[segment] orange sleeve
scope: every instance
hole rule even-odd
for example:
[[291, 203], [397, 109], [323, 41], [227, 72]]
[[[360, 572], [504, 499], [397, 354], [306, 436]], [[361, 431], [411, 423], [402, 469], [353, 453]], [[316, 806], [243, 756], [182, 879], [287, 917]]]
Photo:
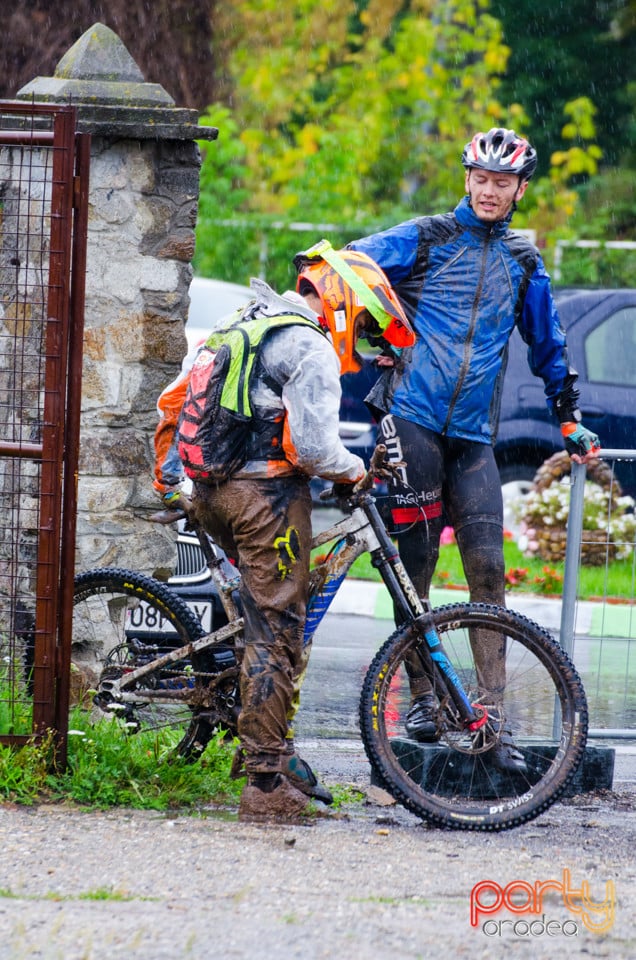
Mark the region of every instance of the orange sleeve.
[[178, 420], [185, 399], [190, 378], [190, 371], [183, 372], [162, 392], [157, 403], [159, 422], [155, 431], [154, 439], [155, 462], [153, 487], [160, 493], [164, 493], [167, 487], [178, 485], [182, 478], [180, 461], [175, 445], [175, 437]]

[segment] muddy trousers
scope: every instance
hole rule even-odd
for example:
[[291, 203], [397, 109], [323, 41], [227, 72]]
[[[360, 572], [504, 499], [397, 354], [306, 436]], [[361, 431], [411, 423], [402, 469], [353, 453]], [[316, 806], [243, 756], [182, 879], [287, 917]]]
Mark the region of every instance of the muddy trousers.
[[231, 480], [218, 487], [196, 483], [193, 501], [198, 519], [215, 540], [237, 564], [241, 574], [240, 594], [245, 620], [245, 645], [240, 682], [242, 708], [238, 723], [238, 731], [248, 773], [277, 771], [288, 746], [288, 718], [291, 714], [296, 684], [304, 665], [302, 651], [306, 603], [308, 591], [311, 538], [311, 498], [307, 482], [298, 477], [257, 480]]
[[[390, 460], [405, 462], [400, 479], [390, 487], [385, 520], [391, 533], [395, 536], [401, 558], [420, 596], [428, 597], [439, 554], [440, 536], [445, 519], [453, 527], [472, 601], [505, 605], [505, 567], [503, 553], [503, 509], [500, 480], [492, 446], [443, 436], [416, 424], [389, 415], [381, 421], [379, 439], [387, 444]], [[505, 684], [505, 638], [489, 631], [471, 631], [471, 639], [480, 695], [492, 703], [501, 703]], [[429, 691], [431, 686], [412, 663], [411, 690], [414, 697]]]

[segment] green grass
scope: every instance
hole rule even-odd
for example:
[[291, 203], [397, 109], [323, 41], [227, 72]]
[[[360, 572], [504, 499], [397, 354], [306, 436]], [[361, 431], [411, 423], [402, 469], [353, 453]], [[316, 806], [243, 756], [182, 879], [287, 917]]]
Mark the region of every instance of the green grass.
[[[26, 692], [25, 685], [21, 677], [22, 669], [19, 662], [7, 662], [8, 658], [4, 658], [0, 666], [0, 729], [4, 735], [29, 735], [32, 729], [32, 701]], [[0, 637], [0, 651], [2, 650], [4, 637]]]
[[173, 728], [128, 735], [117, 718], [90, 723], [90, 714], [79, 708], [72, 710], [69, 725], [67, 770], [55, 772], [52, 740], [46, 740], [17, 748], [0, 745], [0, 800], [28, 804], [40, 801], [71, 801], [84, 806], [103, 809], [115, 806], [159, 810], [196, 808], [209, 804], [237, 804], [244, 781], [230, 779], [230, 771], [235, 745], [219, 736], [212, 740], [199, 763], [189, 764], [171, 755], [183, 732]]
[[[118, 807], [157, 811], [196, 810], [214, 805], [222, 810], [237, 806], [245, 779], [231, 779], [230, 772], [237, 741], [226, 741], [221, 733], [212, 740], [199, 761], [191, 765], [172, 754], [184, 730], [173, 728], [128, 734], [119, 719], [103, 719], [91, 724], [90, 712], [75, 706], [69, 719], [67, 770], [55, 772], [53, 736], [18, 747], [0, 744], [0, 801], [29, 805], [37, 803], [71, 803], [94, 809]], [[337, 784], [332, 787], [334, 802], [331, 810], [342, 812], [363, 802], [364, 794], [351, 785]], [[0, 897], [10, 897], [12, 892], [0, 890]], [[103, 898], [113, 899], [108, 890]]]
[[[119, 719], [103, 719], [91, 724], [90, 713], [77, 706], [71, 711], [68, 740], [68, 761], [66, 770], [55, 772], [53, 737], [19, 747], [0, 745], [0, 801], [30, 805], [40, 802], [71, 802], [81, 806], [99, 809], [122, 807], [147, 810], [196, 810], [213, 805], [223, 808], [237, 805], [245, 779], [232, 780], [230, 772], [237, 741], [226, 741], [221, 733], [212, 740], [198, 763], [188, 764], [172, 755], [174, 748], [183, 734], [183, 730], [172, 728], [128, 734]], [[364, 795], [353, 786], [336, 784], [333, 788], [333, 810], [338, 811], [363, 803]], [[11, 896], [10, 892], [0, 890], [0, 896]]]
[[49, 740], [38, 744], [29, 744], [20, 748], [0, 744], [0, 801], [9, 801], [30, 805], [38, 800], [45, 785], [51, 753], [51, 744]]
[[[562, 593], [563, 563], [548, 564], [541, 559], [530, 559], [523, 555], [515, 543], [506, 540], [504, 544], [504, 553], [508, 591], [558, 596]], [[583, 599], [600, 598], [604, 596], [631, 600], [635, 598], [636, 588], [634, 563], [630, 560], [611, 562], [606, 568], [585, 566], [579, 568], [578, 598]], [[467, 587], [458, 549], [454, 543], [440, 546], [440, 555], [434, 580], [434, 586]], [[366, 554], [356, 560], [348, 576], [365, 580], [380, 581], [380, 574], [371, 564], [370, 557]]]
[[66, 902], [71, 901], [104, 901], [127, 902], [141, 901], [148, 902], [159, 900], [159, 898], [134, 896], [123, 893], [111, 888], [99, 888], [74, 895], [67, 894], [63, 895], [53, 891], [47, 893], [43, 895], [26, 895], [22, 892], [17, 893], [8, 888], [0, 888], [0, 898], [39, 901], [45, 900]]
[[330, 808], [335, 811], [341, 811], [344, 807], [361, 805], [365, 799], [364, 793], [351, 785], [336, 784], [330, 788], [333, 798], [333, 803]]

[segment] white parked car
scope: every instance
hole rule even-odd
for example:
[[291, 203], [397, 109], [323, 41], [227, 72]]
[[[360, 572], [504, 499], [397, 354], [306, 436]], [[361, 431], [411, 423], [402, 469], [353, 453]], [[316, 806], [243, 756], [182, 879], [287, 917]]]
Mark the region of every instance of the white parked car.
[[186, 325], [186, 334], [189, 348], [205, 339], [218, 322], [239, 307], [244, 306], [253, 296], [249, 286], [213, 279], [194, 277], [190, 287], [190, 304], [188, 318]]

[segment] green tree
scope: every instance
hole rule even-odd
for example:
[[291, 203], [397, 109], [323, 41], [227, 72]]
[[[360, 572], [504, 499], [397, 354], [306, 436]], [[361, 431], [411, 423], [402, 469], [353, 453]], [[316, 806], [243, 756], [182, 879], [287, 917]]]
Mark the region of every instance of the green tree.
[[611, 166], [622, 164], [634, 167], [636, 132], [634, 121], [636, 49], [636, 6], [633, 0], [578, 0], [574, 3], [560, 3], [553, 0], [517, 0], [513, 5], [506, 0], [491, 0], [491, 13], [502, 22], [504, 40], [512, 51], [499, 93], [505, 100], [521, 103], [532, 122], [528, 130], [539, 153], [539, 173], [547, 173], [552, 153], [560, 148], [561, 126], [565, 104], [580, 97], [588, 97], [597, 108], [596, 121], [598, 142], [603, 152], [604, 164]]
[[[412, 215], [452, 209], [464, 187], [459, 152], [474, 131], [495, 125], [512, 126], [540, 146], [544, 116], [525, 92], [543, 82], [553, 91], [576, 58], [578, 74], [594, 53], [620, 50], [634, 34], [622, 0], [595, 3], [605, 31], [591, 35], [578, 13], [566, 21], [578, 31], [577, 43], [568, 41], [565, 60], [547, 42], [545, 66], [560, 64], [556, 79], [546, 80], [534, 46], [544, 0], [528, 8], [528, 40], [519, 26], [513, 51], [506, 43], [501, 21], [492, 15], [502, 7], [498, 0], [326, 0], [320, 6], [306, 0], [245, 0], [238, 6], [219, 5], [215, 19], [215, 59], [224, 66], [216, 87], [223, 90], [232, 112], [216, 115], [220, 131], [219, 141], [205, 149], [196, 269], [243, 282], [256, 272], [282, 287], [293, 281], [292, 255], [325, 233], [337, 245]], [[610, 226], [613, 220], [579, 202], [601, 195], [591, 190], [608, 164], [595, 132], [608, 118], [582, 81], [564, 84], [549, 106], [550, 152], [543, 151], [543, 166], [515, 216], [515, 226], [534, 229], [548, 261], [555, 236], [574, 236], [592, 223]], [[224, 173], [228, 138], [235, 141], [241, 166]], [[325, 226], [303, 234], [279, 226], [300, 220]], [[630, 225], [630, 187], [622, 189], [621, 223]], [[614, 95], [618, 107], [625, 79], [614, 76]], [[519, 68], [520, 51], [530, 51], [526, 72]], [[562, 11], [548, 19], [548, 24], [564, 24]], [[525, 74], [511, 94], [510, 77]], [[241, 220], [242, 227], [227, 228], [231, 221]], [[593, 0], [582, 0], [586, 11]]]
[[232, 101], [235, 116], [240, 118], [250, 171], [250, 210], [292, 217], [309, 207], [316, 218], [357, 219], [363, 207], [365, 220], [395, 208], [396, 204], [412, 209], [421, 203], [422, 196], [456, 195], [448, 175], [448, 161], [457, 155], [457, 142], [485, 117], [504, 120], [504, 110], [494, 98], [498, 75], [504, 71], [509, 50], [502, 45], [499, 25], [488, 13], [488, 0], [449, 0], [445, 4], [416, 0], [406, 4], [399, 0], [326, 0], [318, 5], [309, 0], [289, 4], [264, 0], [248, 0], [216, 22], [220, 36], [236, 35], [228, 66], [234, 82]]
[[[477, 127], [499, 123], [524, 127], [524, 111], [513, 105], [505, 109], [495, 97], [500, 75], [504, 73], [509, 51], [502, 42], [500, 25], [488, 12], [489, 0], [448, 0], [443, 5], [430, 0], [326, 0], [318, 5], [310, 1], [246, 0], [239, 7], [219, 9], [215, 26], [227, 58], [225, 75], [231, 79], [232, 114], [244, 152], [246, 194], [235, 195], [234, 215], [248, 214], [262, 232], [267, 218], [346, 224], [336, 241], [341, 243], [369, 229], [413, 213], [453, 205], [462, 189], [459, 146]], [[202, 201], [198, 238], [201, 246], [211, 240], [210, 208]], [[280, 238], [269, 237], [268, 246], [272, 267], [280, 251]], [[294, 236], [289, 244], [297, 249], [318, 238]]]

